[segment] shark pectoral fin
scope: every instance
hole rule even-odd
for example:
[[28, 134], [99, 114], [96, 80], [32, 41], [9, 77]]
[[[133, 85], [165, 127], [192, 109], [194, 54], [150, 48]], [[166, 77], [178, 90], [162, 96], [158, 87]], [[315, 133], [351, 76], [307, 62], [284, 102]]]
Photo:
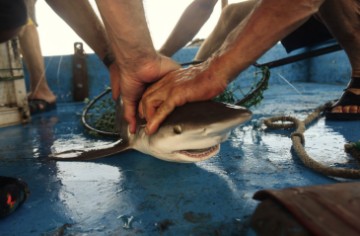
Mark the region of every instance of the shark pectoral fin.
[[66, 161], [83, 161], [96, 159], [113, 155], [126, 150], [130, 148], [129, 147], [128, 143], [120, 139], [116, 142], [109, 144], [97, 147], [95, 147], [79, 150], [68, 150], [63, 152], [50, 154], [49, 158], [53, 160]]

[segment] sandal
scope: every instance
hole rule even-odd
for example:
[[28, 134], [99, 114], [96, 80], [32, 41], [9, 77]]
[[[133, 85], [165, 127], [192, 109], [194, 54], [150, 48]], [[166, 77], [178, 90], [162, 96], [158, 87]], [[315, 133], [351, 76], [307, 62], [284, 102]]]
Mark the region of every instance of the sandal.
[[52, 102], [52, 103], [46, 101], [42, 99], [28, 99], [28, 103], [31, 115], [38, 114], [38, 113], [47, 112], [56, 109], [56, 102]]
[[[326, 119], [331, 120], [347, 121], [356, 120], [360, 120], [360, 95], [355, 94], [348, 89], [353, 88], [360, 89], [360, 78], [354, 79], [353, 77], [352, 79], [342, 95], [326, 112], [325, 110], [325, 115]], [[332, 112], [332, 109], [337, 106], [342, 106], [340, 107], [349, 106], [358, 106], [358, 111], [353, 112], [351, 113], [345, 112], [347, 113], [341, 112]]]

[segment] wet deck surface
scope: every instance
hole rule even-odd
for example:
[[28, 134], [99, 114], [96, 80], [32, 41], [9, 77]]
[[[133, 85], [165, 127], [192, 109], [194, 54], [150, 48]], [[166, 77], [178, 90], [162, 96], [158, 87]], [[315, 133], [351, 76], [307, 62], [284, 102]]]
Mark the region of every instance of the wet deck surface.
[[[87, 137], [79, 120], [83, 103], [59, 103], [57, 111], [35, 116], [30, 124], [23, 126], [15, 126], [0, 129], [0, 175], [19, 177], [28, 182], [31, 192], [30, 197], [24, 205], [12, 215], [0, 221], [0, 235], [52, 235], [63, 231], [64, 235], [253, 235], [248, 226], [248, 220], [258, 203], [251, 198], [255, 192], [262, 189], [273, 188], [277, 189], [294, 186], [303, 186], [332, 183], [339, 181], [314, 172], [303, 165], [296, 155], [291, 152], [290, 131], [268, 131], [261, 124], [262, 118], [280, 115], [293, 115], [299, 118], [303, 118], [316, 107], [339, 96], [344, 86], [309, 83], [295, 83], [298, 93], [287, 85], [271, 85], [265, 94], [265, 99], [261, 105], [252, 109], [254, 113], [252, 120], [233, 131], [228, 141], [222, 144], [221, 151], [215, 158], [196, 164], [186, 164], [168, 163], [134, 151], [91, 162], [56, 162], [47, 160], [47, 156], [51, 151], [76, 147], [91, 146], [96, 142], [104, 142]], [[328, 165], [337, 166], [355, 165], [353, 161], [344, 153], [343, 146], [347, 141], [359, 141], [360, 122], [330, 122], [321, 117], [320, 120], [311, 125], [306, 132], [306, 150], [319, 161]]]

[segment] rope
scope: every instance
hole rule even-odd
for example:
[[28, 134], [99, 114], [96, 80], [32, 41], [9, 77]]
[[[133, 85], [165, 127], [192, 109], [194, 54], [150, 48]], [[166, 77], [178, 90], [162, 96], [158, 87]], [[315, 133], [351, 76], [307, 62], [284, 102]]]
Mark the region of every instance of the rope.
[[344, 146], [345, 150], [345, 152], [349, 153], [350, 155], [359, 161], [360, 161], [360, 141], [357, 141], [359, 142], [345, 144]]
[[324, 110], [328, 109], [331, 105], [331, 102], [329, 102], [315, 109], [305, 120], [301, 121], [294, 117], [284, 116], [274, 117], [264, 120], [264, 124], [269, 128], [274, 129], [287, 129], [294, 128], [295, 130], [291, 135], [291, 139], [293, 144], [293, 148], [298, 156], [300, 158], [304, 165], [315, 171], [327, 176], [338, 177], [343, 178], [356, 179], [360, 178], [360, 169], [343, 168], [339, 168], [326, 166], [316, 161], [311, 157], [307, 153], [304, 148], [305, 140], [304, 134], [307, 125], [320, 117]]

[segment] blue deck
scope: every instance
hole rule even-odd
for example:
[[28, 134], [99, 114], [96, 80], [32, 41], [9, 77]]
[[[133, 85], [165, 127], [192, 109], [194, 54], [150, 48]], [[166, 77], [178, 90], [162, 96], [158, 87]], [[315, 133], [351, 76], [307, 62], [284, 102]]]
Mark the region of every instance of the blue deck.
[[[90, 162], [56, 162], [47, 160], [47, 155], [54, 150], [88, 146], [106, 141], [96, 140], [86, 135], [79, 119], [84, 104], [71, 102], [70, 67], [69, 57], [47, 58], [49, 80], [54, 80], [51, 84], [59, 99], [57, 111], [34, 116], [30, 124], [14, 126], [0, 129], [0, 175], [20, 177], [29, 184], [31, 195], [27, 202], [13, 214], [0, 221], [0, 235], [50, 235], [61, 230], [65, 224], [69, 224], [63, 235], [254, 235], [248, 226], [248, 220], [258, 203], [251, 198], [255, 192], [262, 189], [333, 183], [339, 181], [314, 172], [303, 165], [296, 155], [291, 152], [291, 142], [288, 131], [268, 131], [260, 124], [263, 118], [279, 115], [292, 115], [301, 118], [318, 106], [339, 96], [349, 77], [349, 70], [342, 51], [316, 59], [318, 64], [307, 61], [273, 69], [269, 88], [261, 105], [252, 109], [254, 115], [252, 120], [233, 131], [228, 141], [222, 144], [221, 151], [215, 158], [196, 164], [168, 163], [134, 151]], [[359, 140], [360, 122], [330, 122], [322, 118], [306, 130], [306, 150], [319, 161], [329, 165], [339, 166], [347, 165], [349, 158], [343, 151], [344, 142]], [[107, 74], [95, 57], [91, 56], [88, 61], [90, 65], [91, 96], [97, 95], [104, 87], [104, 82], [108, 81]], [[286, 77], [296, 90], [279, 78]], [[186, 61], [187, 56], [178, 54], [179, 61]]]

